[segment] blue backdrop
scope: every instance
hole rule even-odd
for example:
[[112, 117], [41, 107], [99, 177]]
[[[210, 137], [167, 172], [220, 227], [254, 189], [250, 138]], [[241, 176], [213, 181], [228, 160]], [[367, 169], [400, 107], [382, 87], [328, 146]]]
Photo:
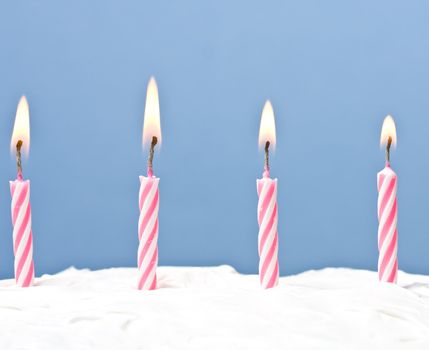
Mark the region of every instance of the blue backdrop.
[[17, 170], [8, 149], [17, 103], [23, 93], [30, 103], [32, 141], [29, 161], [24, 162], [24, 175], [32, 180], [34, 252], [37, 275], [56, 272], [71, 265], [95, 269], [113, 266], [132, 266], [136, 265], [139, 174], [146, 173], [146, 155], [140, 149], [146, 86], [151, 74], [158, 79], [164, 144], [153, 162], [161, 183], [159, 254], [161, 265], [207, 265], [230, 264], [243, 273], [257, 272], [256, 178], [262, 174], [263, 154], [257, 148], [259, 122], [264, 100], [270, 98], [274, 106], [277, 124], [277, 151], [272, 160], [272, 175], [279, 178], [279, 222], [281, 275], [290, 274], [313, 268], [336, 266], [377, 269], [376, 173], [384, 166], [384, 153], [378, 148], [382, 119], [390, 112], [396, 120], [399, 143], [391, 162], [399, 177], [399, 268], [412, 272], [429, 273], [428, 179], [429, 87], [429, 3], [425, 1], [294, 1], [176, 1], [49, 1], [1, 2], [0, 13], [0, 277], [13, 276], [13, 262], [9, 180], [14, 178]]

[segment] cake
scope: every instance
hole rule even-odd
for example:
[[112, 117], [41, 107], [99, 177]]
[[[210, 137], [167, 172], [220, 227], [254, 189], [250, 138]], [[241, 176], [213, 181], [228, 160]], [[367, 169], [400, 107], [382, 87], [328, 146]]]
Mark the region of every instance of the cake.
[[0, 349], [80, 349], [253, 349], [429, 349], [429, 277], [399, 272], [398, 284], [379, 283], [375, 272], [342, 268], [328, 268], [280, 278], [277, 288], [265, 290], [260, 288], [258, 275], [241, 275], [229, 266], [213, 267], [158, 267], [158, 289], [154, 291], [140, 291], [136, 289], [137, 268], [114, 268], [94, 271], [71, 268], [54, 275], [44, 275], [36, 279], [35, 287], [17, 288], [13, 279], [0, 281]]

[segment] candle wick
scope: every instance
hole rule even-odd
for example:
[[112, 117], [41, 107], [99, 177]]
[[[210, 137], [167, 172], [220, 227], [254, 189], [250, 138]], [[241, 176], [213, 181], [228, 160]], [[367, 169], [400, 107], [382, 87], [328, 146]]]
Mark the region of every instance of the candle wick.
[[270, 143], [268, 140], [265, 145], [265, 155], [264, 170], [267, 172], [269, 172], [269, 149]]
[[153, 136], [150, 148], [148, 160], [148, 175], [151, 176], [153, 175], [153, 165], [154, 151], [155, 145], [156, 145], [158, 141], [156, 136]]
[[23, 141], [19, 139], [16, 145], [16, 154], [17, 170], [18, 176], [17, 174], [18, 179], [22, 179], [22, 171], [21, 152], [21, 148], [23, 144]]
[[386, 147], [386, 162], [389, 163], [390, 163], [390, 151], [392, 143], [392, 137], [390, 136], [389, 135], [388, 140]]

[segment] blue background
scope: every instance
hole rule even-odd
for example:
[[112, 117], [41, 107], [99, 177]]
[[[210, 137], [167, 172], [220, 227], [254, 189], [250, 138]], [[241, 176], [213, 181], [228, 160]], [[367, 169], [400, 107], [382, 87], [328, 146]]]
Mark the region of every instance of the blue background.
[[290, 274], [313, 268], [336, 266], [377, 269], [376, 173], [384, 166], [384, 152], [378, 148], [382, 119], [390, 112], [396, 119], [399, 143], [391, 159], [399, 178], [399, 268], [412, 272], [429, 273], [428, 177], [429, 89], [429, 3], [425, 1], [293, 1], [176, 1], [55, 1], [2, 1], [0, 13], [0, 277], [13, 276], [13, 263], [9, 181], [16, 176], [15, 163], [8, 150], [17, 101], [25, 93], [30, 103], [32, 141], [29, 161], [24, 162], [24, 175], [32, 180], [34, 251], [37, 275], [56, 272], [69, 266], [96, 268], [136, 265], [139, 174], [146, 173], [146, 155], [140, 149], [146, 86], [150, 76], [155, 75], [159, 86], [163, 140], [161, 151], [156, 153], [154, 167], [161, 180], [159, 253], [161, 265], [207, 265], [230, 264], [242, 272], [257, 273], [256, 178], [262, 174], [263, 154], [256, 149], [260, 116], [264, 101], [269, 97], [274, 105], [277, 124], [277, 151], [272, 160], [272, 174], [279, 178], [279, 222], [281, 275]]

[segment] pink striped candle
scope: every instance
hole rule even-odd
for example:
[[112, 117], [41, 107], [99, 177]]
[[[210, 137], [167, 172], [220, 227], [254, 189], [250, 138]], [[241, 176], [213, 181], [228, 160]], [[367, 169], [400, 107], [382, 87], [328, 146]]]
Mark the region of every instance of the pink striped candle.
[[278, 284], [279, 275], [278, 252], [278, 236], [277, 225], [278, 221], [277, 198], [277, 179], [273, 179], [269, 178], [269, 172], [265, 170], [263, 179], [257, 179], [257, 190], [259, 198], [258, 203], [258, 222], [259, 226], [258, 243], [258, 250], [260, 258], [259, 265], [259, 275], [262, 288], [272, 288]]
[[139, 206], [140, 210], [138, 233], [139, 235], [138, 262], [138, 289], [149, 290], [156, 289], [157, 278], [156, 277], [156, 271], [158, 259], [158, 249], [157, 245], [158, 237], [158, 221], [159, 199], [159, 189], [158, 191], [159, 178], [149, 175], [148, 177], [140, 176]]
[[158, 222], [159, 200], [159, 193], [158, 186], [160, 180], [153, 175], [153, 165], [154, 149], [156, 145], [161, 143], [161, 133], [158, 91], [155, 79], [152, 77], [148, 83], [143, 130], [143, 147], [150, 142], [147, 177], [140, 176], [139, 207], [140, 211], [138, 226], [139, 247], [138, 248], [138, 281], [137, 288], [141, 290], [152, 290], [157, 288], [157, 279], [156, 272], [158, 261]]
[[257, 192], [259, 197], [258, 204], [258, 222], [259, 226], [258, 243], [258, 252], [260, 257], [259, 264], [259, 276], [261, 286], [265, 289], [274, 287], [278, 284], [279, 276], [278, 251], [278, 233], [277, 228], [278, 220], [277, 197], [277, 179], [271, 179], [269, 172], [269, 146], [275, 147], [276, 142], [274, 112], [271, 103], [267, 101], [262, 112], [259, 136], [259, 146], [265, 145], [265, 168], [262, 179], [257, 179]]
[[33, 246], [31, 222], [30, 185], [30, 180], [23, 180], [22, 171], [21, 154], [21, 150], [28, 154], [30, 141], [29, 114], [28, 102], [24, 96], [20, 100], [18, 106], [11, 141], [11, 151], [16, 153], [17, 167], [18, 173], [16, 181], [10, 181], [10, 189], [12, 198], [11, 207], [13, 230], [13, 244], [15, 259], [14, 264], [14, 268], [16, 284], [21, 287], [28, 287], [32, 285], [34, 280]]
[[388, 282], [396, 283], [397, 279], [398, 264], [397, 255], [397, 235], [397, 200], [396, 196], [397, 188], [397, 177], [395, 173], [390, 167], [388, 162], [385, 168], [378, 173], [377, 185], [379, 193], [378, 200], [378, 217], [379, 221], [378, 234], [378, 246], [379, 252], [378, 267], [379, 281]]
[[32, 285], [34, 280], [33, 246], [32, 238], [31, 219], [30, 188], [30, 180], [24, 180], [20, 177], [14, 181], [10, 181], [10, 187], [12, 198], [11, 209], [12, 213], [13, 233], [13, 245], [15, 257], [14, 266], [16, 284], [21, 287], [28, 287]]
[[396, 145], [396, 129], [393, 119], [387, 115], [383, 124], [381, 136], [381, 144], [386, 144], [386, 165], [384, 169], [378, 173], [377, 179], [378, 197], [378, 218], [379, 222], [378, 233], [378, 247], [379, 251], [378, 270], [379, 280], [383, 282], [397, 283], [398, 262], [397, 257], [398, 244], [397, 221], [397, 176], [390, 166], [390, 149], [392, 144]]

